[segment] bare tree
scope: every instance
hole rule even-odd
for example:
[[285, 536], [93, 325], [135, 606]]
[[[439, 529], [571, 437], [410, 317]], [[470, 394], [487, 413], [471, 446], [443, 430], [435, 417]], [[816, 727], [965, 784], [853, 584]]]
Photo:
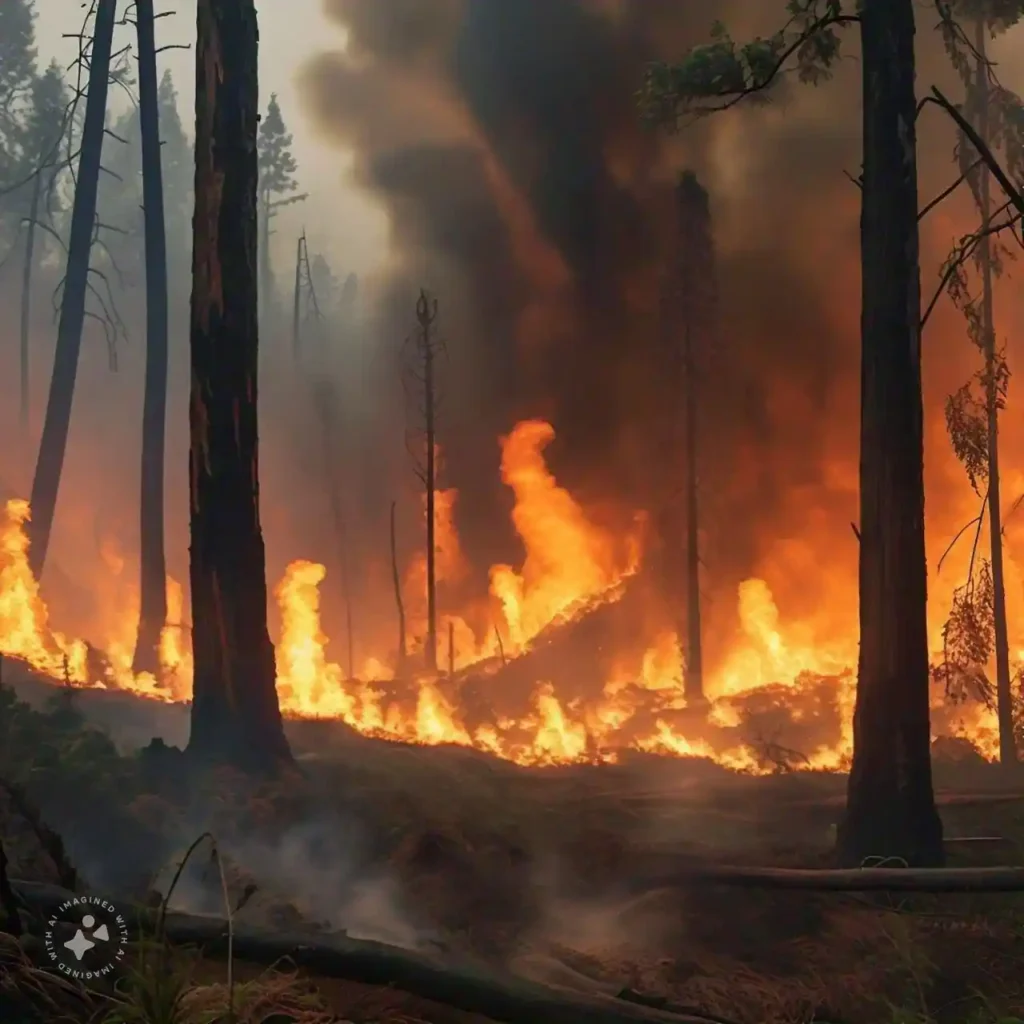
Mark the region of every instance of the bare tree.
[[406, 624], [400, 577], [397, 550], [396, 519], [396, 502], [392, 501], [390, 509], [390, 548], [393, 583], [397, 611], [398, 625], [398, 674], [402, 675], [406, 666], [407, 653]]
[[421, 289], [415, 307], [417, 330], [405, 343], [403, 377], [410, 412], [413, 418], [407, 433], [407, 444], [416, 474], [423, 486], [425, 495], [426, 541], [427, 634], [424, 647], [425, 668], [436, 673], [438, 665], [435, 517], [436, 473], [436, 421], [438, 401], [438, 363], [447, 350], [437, 331], [438, 303], [425, 289]]
[[147, 333], [142, 434], [140, 516], [140, 607], [133, 671], [157, 674], [160, 668], [159, 647], [167, 616], [164, 505], [165, 446], [168, 375], [168, 274], [159, 116], [154, 0], [134, 0], [139, 68], [139, 109], [141, 142], [146, 285]]
[[[672, 300], [669, 318], [669, 352], [672, 365], [672, 387], [682, 389], [682, 456], [685, 468], [684, 526], [685, 532], [685, 626], [680, 632], [684, 658], [684, 692], [688, 706], [699, 706], [705, 702], [701, 629], [699, 479], [699, 399], [702, 350], [706, 350], [711, 333], [715, 286], [714, 256], [708, 195], [692, 171], [681, 174], [676, 190], [677, 240], [675, 263], [670, 282]], [[671, 425], [678, 429], [680, 416], [669, 413]], [[679, 409], [677, 397], [672, 409]], [[673, 535], [679, 525], [672, 523]]]
[[86, 311], [86, 298], [90, 282], [90, 255], [93, 239], [116, 11], [116, 0], [96, 0], [94, 26], [88, 60], [89, 69], [85, 119], [80, 150], [56, 345], [48, 400], [31, 494], [30, 564], [37, 579], [45, 562], [51, 534], [67, 442]]
[[322, 326], [323, 318], [313, 277], [306, 234], [304, 229], [297, 241], [293, 305], [292, 329], [293, 355], [296, 363], [300, 362], [303, 342], [302, 329], [305, 322], [311, 320]]

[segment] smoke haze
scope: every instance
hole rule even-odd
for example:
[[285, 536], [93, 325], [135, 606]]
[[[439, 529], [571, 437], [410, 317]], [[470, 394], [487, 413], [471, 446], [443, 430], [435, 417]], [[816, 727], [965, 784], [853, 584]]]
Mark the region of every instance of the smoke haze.
[[[357, 553], [359, 656], [379, 655], [394, 646], [386, 528], [389, 504], [398, 501], [402, 562], [420, 548], [418, 494], [404, 443], [408, 418], [398, 356], [421, 284], [437, 294], [446, 352], [438, 439], [443, 453], [442, 486], [459, 490], [455, 520], [472, 573], [466, 591], [484, 593], [489, 565], [523, 558], [509, 519], [512, 498], [500, 480], [498, 439], [527, 416], [548, 419], [556, 429], [549, 465], [598, 520], [621, 531], [672, 481], [652, 448], [664, 268], [672, 247], [672, 189], [679, 170], [691, 166], [710, 193], [718, 264], [721, 321], [701, 385], [708, 657], [720, 659], [736, 638], [736, 585], [754, 575], [767, 580], [784, 621], [804, 625], [812, 643], [855, 636], [857, 480], [858, 194], [850, 179], [860, 164], [857, 44], [851, 33], [835, 80], [819, 89], [788, 85], [770, 105], [737, 109], [666, 138], [638, 122], [634, 97], [645, 62], [703, 41], [719, 18], [740, 38], [778, 26], [782, 3], [631, 0], [324, 0], [325, 16], [348, 40], [331, 53], [313, 36], [303, 42], [308, 60], [295, 71], [301, 110], [320, 142], [337, 147], [340, 204], [361, 191], [387, 220], [387, 258], [360, 280], [359, 310], [344, 351], [332, 351], [316, 372], [333, 380], [339, 397], [336, 438], [347, 530]], [[109, 607], [130, 610], [136, 570], [138, 430], [141, 421], [142, 295], [136, 286], [125, 301], [130, 339], [112, 376], [98, 331], [87, 339], [46, 589], [59, 627], [88, 635], [109, 628]], [[341, 637], [340, 563], [310, 382], [292, 373], [287, 330], [263, 337], [263, 502], [270, 582], [296, 557], [325, 563], [324, 632]], [[949, 452], [942, 412], [944, 397], [974, 370], [960, 318], [941, 302], [925, 336], [929, 553], [932, 567], [930, 618], [941, 622], [963, 563], [935, 572], [937, 557], [979, 504]], [[169, 572], [187, 581], [186, 282], [175, 292], [168, 460]], [[922, 292], [928, 301], [951, 241], [971, 225], [969, 199], [960, 195], [924, 222]], [[921, 119], [921, 201], [955, 178], [951, 134], [938, 113], [927, 111]], [[920, 93], [936, 82], [958, 91], [926, 12], [920, 18]], [[1024, 489], [1014, 383], [1004, 424], [1004, 488], [1010, 501]], [[37, 313], [36, 410], [42, 410], [53, 334], [45, 307]], [[1021, 621], [1020, 524], [1008, 523], [1010, 625]], [[1013, 366], [1019, 306], [1011, 283], [998, 290], [998, 327]], [[26, 495], [36, 449], [33, 440], [3, 464], [8, 492]], [[1007, 86], [1021, 38], [1014, 31], [997, 48]], [[15, 437], [13, 385], [5, 384], [4, 423]], [[14, 345], [3, 356], [4, 381], [17, 381]], [[292, 269], [277, 259], [278, 287], [287, 294]], [[273, 54], [276, 28], [262, 36], [263, 61]], [[331, 196], [317, 195], [314, 210], [331, 206]], [[279, 237], [276, 257], [294, 251]], [[3, 301], [17, 301], [8, 279]]]

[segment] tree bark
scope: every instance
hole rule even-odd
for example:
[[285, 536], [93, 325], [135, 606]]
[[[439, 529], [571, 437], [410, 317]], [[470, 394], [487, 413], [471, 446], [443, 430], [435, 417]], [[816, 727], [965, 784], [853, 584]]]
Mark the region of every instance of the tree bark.
[[684, 327], [683, 368], [684, 372], [686, 486], [686, 535], [687, 539], [686, 572], [687, 600], [687, 636], [684, 693], [687, 706], [699, 706], [705, 703], [702, 648], [700, 576], [698, 479], [697, 466], [697, 389], [695, 377], [696, 369], [693, 348], [693, 330], [688, 322]]
[[[988, 234], [991, 221], [991, 176], [987, 166], [982, 163], [979, 182], [982, 238], [979, 249], [979, 262], [983, 285], [982, 306], [987, 426], [988, 483], [988, 505], [993, 592], [993, 616], [1000, 757], [1001, 764], [1007, 765], [1017, 763], [1010, 673], [1001, 515], [1000, 476], [998, 445], [998, 423], [1000, 398], [997, 375], [997, 351], [994, 322], [993, 295], [993, 268], [991, 238]], [[988, 144], [990, 133], [989, 114], [990, 92], [989, 70], [986, 56], [986, 21], [980, 18], [976, 23], [978, 134]]]
[[427, 595], [427, 631], [425, 657], [427, 671], [437, 672], [437, 650], [438, 646], [436, 612], [435, 488], [436, 484], [435, 429], [435, 381], [433, 324], [436, 313], [436, 302], [432, 311], [427, 295], [421, 292], [417, 309], [422, 335], [424, 365], [423, 370], [426, 452], [425, 478], [426, 498], [426, 543]]
[[392, 501], [390, 511], [390, 545], [393, 583], [398, 619], [398, 671], [400, 675], [405, 669], [407, 653], [405, 612], [402, 596], [397, 554], [396, 519], [396, 502]]
[[30, 343], [32, 289], [35, 255], [36, 230], [43, 185], [43, 167], [40, 165], [33, 179], [22, 274], [22, 283], [20, 309], [20, 401], [19, 405], [20, 425], [23, 433], [27, 436], [30, 425]]
[[930, 754], [929, 676], [923, 470], [923, 408], [921, 382], [919, 247], [915, 117], [914, 0], [864, 0], [861, 15], [863, 82], [863, 176], [861, 230], [862, 294], [861, 423], [859, 585], [860, 607], [860, 651], [854, 724], [854, 746], [846, 813], [838, 834], [842, 862], [853, 866], [875, 857], [897, 857], [912, 865], [933, 866], [943, 861], [942, 828], [934, 800]]
[[297, 364], [300, 358], [300, 317], [301, 295], [301, 276], [303, 249], [303, 241], [301, 236], [297, 243], [294, 286], [293, 305], [292, 330], [293, 358]]
[[191, 530], [190, 565], [194, 675], [190, 751], [202, 758], [225, 759], [245, 767], [263, 768], [291, 761], [275, 686], [275, 657], [268, 633], [264, 546], [259, 511], [257, 383], [258, 367], [256, 193], [257, 189], [258, 33], [254, 0], [199, 0], [197, 20], [196, 155], [191, 324], [190, 468]]
[[165, 445], [168, 374], [168, 278], [157, 77], [154, 9], [153, 0], [136, 0], [136, 21], [139, 56], [139, 91], [145, 252], [147, 335], [142, 434], [140, 515], [140, 611], [132, 671], [160, 674], [159, 647], [167, 616], [164, 503]]
[[84, 324], [90, 255], [95, 219], [109, 79], [109, 70], [117, 0], [99, 0], [96, 10], [89, 66], [88, 92], [72, 214], [68, 252], [50, 388], [30, 499], [31, 510], [29, 563], [35, 577], [39, 578], [46, 560], [67, 444]]

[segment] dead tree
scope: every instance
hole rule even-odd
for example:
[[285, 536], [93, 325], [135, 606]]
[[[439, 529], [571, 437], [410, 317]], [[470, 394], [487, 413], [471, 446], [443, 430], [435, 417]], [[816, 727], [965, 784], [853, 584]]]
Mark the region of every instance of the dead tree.
[[89, 68], [85, 118], [78, 165], [67, 258], [54, 359], [47, 405], [31, 493], [30, 564], [37, 579], [44, 565], [49, 544], [67, 444], [85, 317], [90, 271], [90, 255], [93, 239], [116, 11], [116, 0], [96, 0], [92, 42], [88, 60]]
[[352, 576], [350, 566], [350, 549], [338, 472], [338, 462], [333, 440], [336, 433], [335, 410], [337, 402], [335, 389], [328, 379], [318, 381], [314, 389], [316, 406], [319, 413], [325, 476], [335, 538], [337, 543], [346, 627], [347, 679], [355, 679], [354, 664], [355, 660]]
[[416, 304], [417, 331], [406, 342], [403, 381], [414, 419], [407, 434], [407, 446], [413, 461], [414, 471], [423, 485], [425, 494], [426, 546], [427, 633], [424, 649], [425, 668], [436, 673], [438, 665], [435, 517], [436, 471], [436, 419], [439, 400], [437, 370], [439, 361], [447, 350], [437, 331], [438, 303], [426, 290], [421, 289]]
[[195, 214], [193, 220], [193, 280], [191, 306], [190, 485], [191, 528], [190, 567], [194, 679], [189, 752], [205, 760], [225, 760], [249, 768], [269, 769], [291, 761], [275, 686], [275, 656], [268, 632], [264, 542], [259, 518], [258, 413], [257, 221], [258, 31], [254, 0], [198, 0], [196, 68]]
[[[685, 627], [681, 632], [685, 668], [684, 693], [688, 706], [699, 706], [705, 702], [701, 626], [698, 408], [702, 351], [706, 351], [713, 328], [713, 312], [715, 291], [714, 258], [708, 195], [692, 172], [686, 171], [680, 177], [676, 191], [676, 254], [671, 283], [673, 299], [669, 320], [671, 327], [670, 357], [674, 366], [673, 383], [682, 388], [682, 455], [685, 466]], [[672, 415], [673, 426], [679, 417]]]
[[314, 284], [309, 256], [306, 234], [304, 230], [297, 241], [293, 304], [292, 332], [293, 356], [297, 364], [301, 361], [302, 341], [302, 328], [304, 320], [312, 318], [319, 324], [323, 320]]
[[165, 446], [168, 375], [168, 279], [159, 119], [154, 0], [135, 0], [139, 71], [139, 109], [141, 144], [146, 288], [147, 331], [142, 433], [140, 516], [140, 611], [132, 671], [158, 673], [160, 668], [159, 647], [167, 616], [164, 505]]
[[396, 519], [396, 502], [392, 501], [390, 511], [390, 546], [393, 584], [396, 603], [398, 623], [398, 674], [404, 672], [407, 656], [406, 623], [397, 552]]

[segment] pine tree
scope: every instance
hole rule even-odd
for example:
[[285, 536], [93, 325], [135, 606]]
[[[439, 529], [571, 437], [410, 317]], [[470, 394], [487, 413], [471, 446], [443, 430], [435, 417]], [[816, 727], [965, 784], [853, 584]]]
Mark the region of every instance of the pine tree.
[[187, 272], [191, 257], [191, 220], [193, 201], [193, 174], [194, 160], [192, 144], [183, 126], [180, 114], [178, 94], [169, 70], [164, 72], [158, 88], [158, 104], [163, 176], [165, 220], [167, 231], [169, 272], [173, 278]]
[[[0, 5], [0, 188], [10, 188], [25, 179], [24, 118], [36, 77], [35, 17], [31, 0], [4, 0]], [[16, 234], [27, 203], [28, 189], [19, 189], [4, 197], [0, 211], [0, 226], [8, 237]]]
[[66, 133], [69, 96], [59, 64], [52, 62], [44, 73], [35, 79], [32, 86], [30, 104], [21, 133], [22, 169], [20, 180], [31, 177], [28, 187], [30, 197], [25, 215], [25, 247], [23, 261], [20, 318], [20, 421], [23, 431], [29, 427], [30, 361], [29, 343], [31, 319], [33, 279], [37, 258], [38, 229], [42, 226], [52, 231], [51, 219], [58, 210], [59, 202], [56, 185], [63, 163], [62, 142]]
[[297, 165], [292, 153], [293, 137], [287, 130], [276, 95], [272, 93], [266, 114], [261, 120], [258, 135], [258, 151], [259, 185], [258, 200], [260, 223], [259, 266], [259, 295], [261, 316], [273, 308], [274, 284], [269, 252], [269, 242], [271, 234], [271, 221], [278, 209], [305, 199], [305, 194], [297, 195]]

